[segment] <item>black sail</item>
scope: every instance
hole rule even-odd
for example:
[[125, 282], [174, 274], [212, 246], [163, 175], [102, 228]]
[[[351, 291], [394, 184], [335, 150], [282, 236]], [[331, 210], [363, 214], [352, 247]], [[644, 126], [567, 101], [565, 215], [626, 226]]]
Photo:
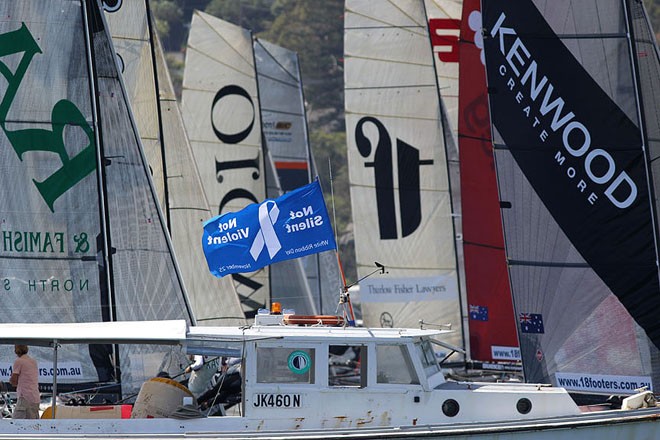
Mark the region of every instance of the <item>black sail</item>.
[[[655, 212], [643, 120], [639, 108], [638, 83], [628, 33], [629, 14], [621, 1], [613, 0], [560, 3], [539, 0], [511, 2], [483, 0], [484, 41], [496, 160], [509, 266], [526, 378], [566, 385], [565, 380], [583, 379], [572, 388], [593, 391], [626, 391], [637, 382], [644, 385], [655, 375], [650, 366], [660, 344], [660, 323], [654, 314], [660, 305], [660, 286], [658, 277]], [[616, 387], [587, 386], [593, 382], [607, 383], [609, 377], [620, 376]]]

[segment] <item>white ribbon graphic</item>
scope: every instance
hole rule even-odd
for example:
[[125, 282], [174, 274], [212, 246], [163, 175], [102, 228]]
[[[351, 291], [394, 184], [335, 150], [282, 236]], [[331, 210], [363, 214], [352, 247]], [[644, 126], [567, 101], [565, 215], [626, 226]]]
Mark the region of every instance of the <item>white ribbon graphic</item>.
[[[259, 206], [259, 220], [260, 228], [250, 249], [250, 253], [256, 262], [264, 247], [264, 245], [267, 249], [271, 260], [281, 248], [281, 245], [274, 229], [273, 225], [277, 220], [279, 212], [276, 202], [269, 201]], [[269, 211], [268, 206], [271, 203], [273, 206]]]

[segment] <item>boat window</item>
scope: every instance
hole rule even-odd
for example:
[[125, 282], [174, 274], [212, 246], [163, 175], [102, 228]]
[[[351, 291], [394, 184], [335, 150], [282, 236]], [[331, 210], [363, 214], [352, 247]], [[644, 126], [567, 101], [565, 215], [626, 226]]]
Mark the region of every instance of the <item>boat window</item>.
[[418, 351], [426, 376], [429, 377], [439, 372], [440, 370], [433, 348], [430, 341], [428, 339], [424, 339], [417, 344], [419, 347]]
[[329, 345], [329, 361], [328, 380], [330, 386], [345, 386], [366, 387], [366, 365], [367, 351], [366, 346]]
[[377, 383], [408, 384], [419, 384], [419, 380], [407, 350], [405, 346], [401, 345], [379, 345], [376, 347], [377, 357]]
[[314, 383], [314, 373], [315, 349], [309, 348], [273, 348], [257, 347], [257, 383]]

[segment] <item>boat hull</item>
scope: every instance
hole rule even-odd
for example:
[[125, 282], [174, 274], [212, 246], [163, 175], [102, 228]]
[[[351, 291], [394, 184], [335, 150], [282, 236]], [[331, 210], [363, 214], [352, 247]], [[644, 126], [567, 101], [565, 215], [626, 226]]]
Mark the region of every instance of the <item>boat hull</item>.
[[541, 439], [563, 440], [586, 439], [612, 440], [619, 439], [660, 439], [660, 407], [627, 411], [608, 411], [564, 417], [505, 422], [386, 427], [375, 428], [319, 429], [312, 430], [292, 428], [290, 424], [296, 421], [303, 423], [304, 419], [274, 420], [264, 420], [254, 426], [243, 418], [234, 416], [184, 420], [166, 419], [92, 420], [0, 420], [0, 438], [55, 438], [59, 439], [88, 438], [135, 438], [146, 439], [173, 438], [200, 439], [207, 438], [230, 439], [234, 438], [269, 439], [303, 438], [308, 439], [413, 439], [417, 438], [432, 439], [510, 440]]

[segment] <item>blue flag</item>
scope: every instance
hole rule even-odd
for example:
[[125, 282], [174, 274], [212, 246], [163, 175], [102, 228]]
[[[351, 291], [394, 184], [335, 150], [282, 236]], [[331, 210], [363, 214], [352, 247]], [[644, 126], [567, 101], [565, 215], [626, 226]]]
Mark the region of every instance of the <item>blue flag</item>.
[[220, 277], [233, 273], [253, 272], [267, 265], [277, 262], [337, 248], [326, 207], [318, 180], [308, 184], [273, 200], [268, 199], [259, 204], [252, 204], [237, 213], [227, 213], [213, 218], [204, 223], [202, 245], [209, 269], [213, 275]]

